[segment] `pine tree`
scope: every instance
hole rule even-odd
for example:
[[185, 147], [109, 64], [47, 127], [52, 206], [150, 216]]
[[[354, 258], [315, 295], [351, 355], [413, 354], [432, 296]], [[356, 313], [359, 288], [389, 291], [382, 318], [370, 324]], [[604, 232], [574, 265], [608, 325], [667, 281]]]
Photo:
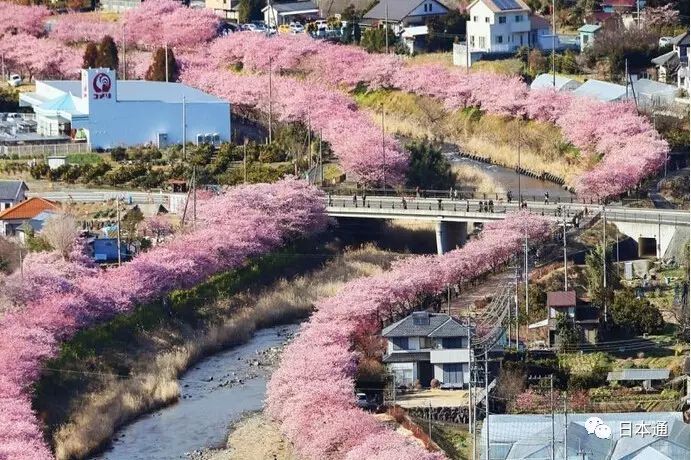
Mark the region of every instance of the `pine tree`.
[[[166, 81], [166, 52], [165, 48], [158, 48], [154, 54], [153, 60], [145, 75], [145, 80], [156, 81]], [[177, 64], [172, 49], [168, 48], [168, 81], [171, 82], [176, 81], [177, 77]]]
[[92, 42], [89, 42], [86, 47], [83, 57], [83, 63], [82, 68], [88, 69], [89, 68], [93, 68], [97, 66], [98, 56], [99, 52], [96, 44]]
[[111, 36], [106, 35], [103, 38], [98, 47], [98, 56], [96, 60], [96, 67], [110, 68], [117, 71], [119, 62], [118, 57], [118, 52], [116, 44]]

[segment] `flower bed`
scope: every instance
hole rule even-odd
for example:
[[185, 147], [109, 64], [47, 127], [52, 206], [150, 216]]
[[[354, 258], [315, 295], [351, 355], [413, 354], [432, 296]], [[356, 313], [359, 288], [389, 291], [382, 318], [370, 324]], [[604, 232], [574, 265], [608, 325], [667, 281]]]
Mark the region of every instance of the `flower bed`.
[[280, 366], [273, 375], [268, 387], [267, 407], [271, 415], [281, 422], [283, 431], [295, 445], [300, 455], [312, 459], [341, 458], [351, 460], [401, 459], [430, 460], [444, 458], [441, 454], [428, 452], [395, 433], [355, 406], [353, 378], [358, 357], [352, 352], [352, 340], [358, 334], [378, 332], [381, 319], [400, 317], [415, 308], [420, 296], [439, 295], [450, 284], [462, 284], [503, 265], [519, 250], [526, 230], [530, 239], [545, 239], [552, 231], [549, 221], [542, 217], [521, 213], [508, 216], [504, 221], [488, 224], [478, 239], [469, 242], [464, 247], [441, 256], [422, 256], [410, 258], [395, 264], [391, 270], [383, 274], [350, 282], [334, 297], [320, 301], [316, 306], [318, 310], [301, 330], [299, 335], [285, 350]]
[[74, 334], [77, 330], [129, 311], [136, 305], [163, 296], [175, 289], [190, 288], [214, 274], [242, 266], [249, 258], [267, 253], [290, 239], [322, 230], [328, 222], [319, 193], [313, 188], [295, 180], [287, 180], [275, 184], [239, 187], [222, 196], [200, 202], [197, 227], [115, 269], [68, 278], [60, 291], [28, 302], [26, 306], [9, 313], [0, 319], [0, 327], [3, 331], [0, 341], [0, 458], [36, 460], [52, 457], [44, 442], [41, 426], [31, 408], [31, 386], [41, 374], [41, 363], [58, 352], [60, 342]]

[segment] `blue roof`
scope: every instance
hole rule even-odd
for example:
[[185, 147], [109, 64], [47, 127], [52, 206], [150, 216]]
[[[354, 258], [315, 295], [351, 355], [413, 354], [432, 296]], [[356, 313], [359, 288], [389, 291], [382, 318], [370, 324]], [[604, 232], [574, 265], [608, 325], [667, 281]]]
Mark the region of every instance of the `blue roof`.
[[[184, 97], [187, 103], [218, 102], [226, 103], [228, 102], [197, 89], [181, 83], [171, 82], [164, 82], [140, 80], [117, 80], [117, 101], [158, 101], [170, 103], [181, 103]], [[81, 97], [81, 81], [75, 80], [48, 80], [41, 82], [64, 92], [71, 94], [77, 97]]]
[[588, 33], [594, 33], [598, 31], [601, 27], [601, 25], [591, 24], [586, 24], [578, 29], [579, 32]]
[[42, 110], [58, 111], [73, 114], [77, 113], [81, 113], [77, 108], [74, 102], [74, 96], [68, 93], [66, 93], [56, 98], [49, 100], [41, 104], [38, 108]]
[[626, 87], [624, 86], [608, 82], [592, 79], [590, 79], [574, 90], [574, 94], [581, 96], [590, 97], [604, 101], [612, 101], [624, 99], [626, 94]]

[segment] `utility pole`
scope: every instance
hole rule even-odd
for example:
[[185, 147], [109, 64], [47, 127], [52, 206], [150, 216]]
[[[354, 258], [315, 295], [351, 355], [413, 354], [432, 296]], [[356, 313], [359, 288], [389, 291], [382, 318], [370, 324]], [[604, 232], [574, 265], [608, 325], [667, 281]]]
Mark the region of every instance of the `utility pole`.
[[120, 206], [119, 207], [120, 200], [119, 196], [116, 200], [116, 204], [117, 224], [117, 242], [118, 262], [118, 266], [121, 266], [122, 261], [121, 252], [121, 223]]
[[197, 186], [196, 169], [196, 165], [193, 165], [192, 179], [193, 193], [193, 228], [196, 227], [197, 207]]
[[518, 168], [517, 172], [518, 176], [518, 200], [519, 210], [522, 202], [521, 193], [521, 171], [520, 173], [521, 165], [521, 141], [519, 136], [518, 143]]
[[122, 39], [123, 41], [122, 46], [123, 54], [122, 65], [122, 69], [123, 79], [127, 80], [126, 58], [126, 41], [125, 28], [125, 24], [123, 21], [122, 28]]
[[602, 255], [603, 259], [603, 301], [604, 305], [605, 321], [607, 317], [607, 260], [606, 250], [607, 246], [606, 223], [606, 209], [604, 204], [603, 207], [603, 251]]
[[516, 332], [516, 349], [518, 352], [519, 346], [519, 327], [518, 306], [519, 302], [518, 301], [518, 297], [519, 269], [518, 258], [516, 255], [516, 260], [515, 283], [515, 294], [514, 298], [515, 310]]
[[431, 401], [429, 401], [428, 404], [429, 404], [428, 409], [429, 407], [428, 418], [428, 435], [430, 438], [431, 440], [432, 436], [432, 408]]
[[169, 80], [169, 69], [168, 50], [168, 44], [166, 41], [165, 46], [165, 80], [168, 84]]
[[24, 276], [23, 265], [23, 259], [22, 246], [19, 246], [19, 258], [20, 276], [23, 281]]
[[468, 304], [468, 315], [467, 324], [468, 340], [467, 344], [469, 357], [469, 375], [468, 398], [468, 416], [469, 432], [472, 436], [473, 460], [477, 459], [476, 458], [475, 429], [475, 404], [473, 399], [474, 383], [473, 379], [474, 355], [472, 348], [472, 338], [471, 321], [472, 315], [470, 302]]
[[470, 66], [470, 53], [469, 49], [470, 47], [469, 36], [466, 30], [466, 74], [470, 73], [469, 72]]
[[563, 403], [564, 409], [564, 424], [563, 447], [563, 459], [568, 460], [568, 446], [567, 442], [568, 438], [568, 428], [567, 405], [567, 393], [565, 390], [564, 395], [564, 399]]
[[488, 353], [486, 345], [484, 354], [485, 360], [484, 367], [485, 399], [485, 418], [486, 436], [485, 455], [485, 459], [488, 460], [490, 459], [490, 437], [489, 414], [489, 402], [488, 398], [489, 388], [488, 389], [489, 384], [488, 380], [489, 376], [488, 371]]
[[320, 181], [321, 185], [323, 185], [324, 179], [324, 173], [322, 147], [322, 131], [320, 128], [319, 137], [319, 161], [320, 177]]
[[555, 460], [555, 420], [554, 397], [554, 375], [550, 373], [550, 399], [551, 421], [552, 436], [551, 449], [551, 460]]
[[182, 135], [183, 133], [182, 139], [183, 161], [187, 160], [186, 155], [186, 98], [187, 97], [183, 96], [182, 101]]
[[555, 0], [552, 0], [552, 67], [553, 83], [553, 87], [556, 91], [556, 70], [555, 59], [556, 37], [556, 32], [555, 9]]
[[625, 59], [625, 83], [626, 99], [628, 100], [629, 93], [628, 91], [629, 87], [628, 68], [628, 59]]
[[385, 6], [385, 26], [384, 30], [385, 34], [385, 52], [388, 56], [389, 52], [388, 29], [389, 28], [388, 21], [388, 0], [387, 0]]
[[[310, 112], [309, 107], [309, 105], [307, 110], [308, 118], [308, 122], [307, 137], [308, 135], [307, 144], [308, 165], [308, 169], [311, 170], [312, 168], [312, 160], [311, 141], [312, 143], [311, 136], [311, 116]], [[309, 173], [308, 175], [308, 184], [310, 180], [310, 178]]]
[[525, 227], [525, 240], [524, 253], [525, 287], [525, 308], [526, 316], [528, 316], [528, 307], [529, 309], [528, 301], [529, 303], [528, 295], [529, 279], [528, 274], [528, 238], [527, 227]]
[[248, 139], [245, 137], [243, 145], [243, 166], [244, 184], [247, 184], [247, 147]]
[[563, 216], [563, 247], [564, 269], [564, 292], [568, 291], [568, 276], [567, 253], [567, 244], [566, 221], [566, 214], [564, 211]]
[[382, 157], [383, 161], [382, 166], [382, 176], [383, 180], [382, 181], [384, 191], [386, 188], [386, 160], [385, 137], [385, 107], [383, 102], [381, 103], [382, 113]]
[[272, 142], [272, 117], [273, 119], [272, 112], [272, 57], [269, 57], [269, 134], [269, 144], [273, 143]]

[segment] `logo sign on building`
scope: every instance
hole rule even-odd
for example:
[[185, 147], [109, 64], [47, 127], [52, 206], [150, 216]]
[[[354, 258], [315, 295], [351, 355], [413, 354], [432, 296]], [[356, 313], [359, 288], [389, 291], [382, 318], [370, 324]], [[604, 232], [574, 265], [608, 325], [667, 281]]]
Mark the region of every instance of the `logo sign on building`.
[[110, 76], [102, 72], [95, 75], [92, 81], [92, 86], [94, 93], [94, 99], [109, 99], [112, 97], [111, 92], [112, 82]]

